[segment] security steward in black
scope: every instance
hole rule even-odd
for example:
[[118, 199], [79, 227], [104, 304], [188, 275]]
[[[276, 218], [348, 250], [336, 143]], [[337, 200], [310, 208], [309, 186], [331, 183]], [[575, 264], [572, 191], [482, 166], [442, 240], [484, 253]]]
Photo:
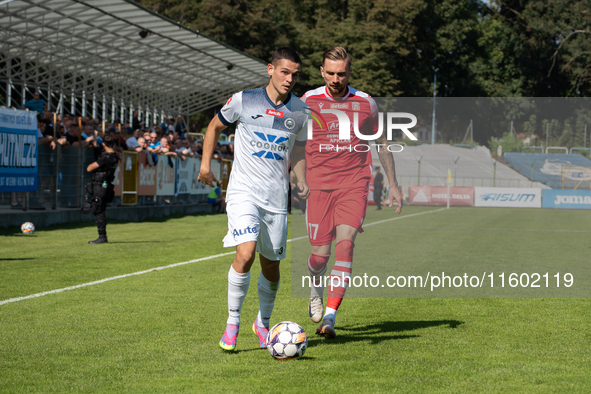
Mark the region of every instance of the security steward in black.
[[87, 199], [81, 212], [88, 213], [92, 211], [98, 230], [99, 238], [93, 241], [87, 243], [94, 244], [108, 243], [106, 231], [106, 209], [107, 203], [112, 202], [114, 197], [114, 189], [113, 182], [116, 170], [119, 160], [118, 154], [114, 152], [115, 139], [110, 135], [106, 135], [103, 140], [103, 145], [104, 151], [98, 158], [96, 162], [94, 162], [87, 167], [87, 171], [91, 173], [92, 182], [87, 183]]
[[382, 208], [382, 204], [383, 180], [383, 175], [381, 174], [380, 167], [376, 167], [375, 170], [376, 174], [375, 174], [373, 186], [374, 186], [374, 200], [377, 206], [377, 210], [381, 210]]

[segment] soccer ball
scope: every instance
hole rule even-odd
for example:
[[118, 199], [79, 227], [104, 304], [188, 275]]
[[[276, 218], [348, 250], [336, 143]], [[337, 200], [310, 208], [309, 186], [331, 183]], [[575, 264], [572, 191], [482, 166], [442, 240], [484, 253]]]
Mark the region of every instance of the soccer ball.
[[25, 223], [21, 225], [21, 232], [24, 234], [30, 235], [34, 233], [35, 229], [35, 227], [33, 223], [29, 222], [25, 222]]
[[296, 323], [288, 321], [284, 321], [277, 324], [269, 330], [267, 338], [267, 349], [272, 356], [277, 359], [284, 360], [302, 357], [307, 347], [307, 335], [301, 326]]

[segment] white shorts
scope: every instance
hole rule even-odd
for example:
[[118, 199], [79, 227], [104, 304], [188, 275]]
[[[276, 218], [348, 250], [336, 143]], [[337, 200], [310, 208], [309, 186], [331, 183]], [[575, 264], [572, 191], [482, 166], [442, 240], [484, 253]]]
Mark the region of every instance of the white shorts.
[[228, 219], [228, 234], [223, 238], [224, 247], [233, 247], [246, 242], [252, 241], [256, 241], [256, 251], [268, 259], [273, 261], [285, 259], [286, 255], [286, 249], [288, 225], [287, 214], [270, 212], [263, 209], [249, 201], [228, 201], [226, 208]]

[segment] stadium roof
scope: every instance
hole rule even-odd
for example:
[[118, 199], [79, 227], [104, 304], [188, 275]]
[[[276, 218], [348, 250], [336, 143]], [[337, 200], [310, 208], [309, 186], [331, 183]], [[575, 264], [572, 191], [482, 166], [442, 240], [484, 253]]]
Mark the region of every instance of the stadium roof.
[[[141, 108], [152, 113], [192, 114], [217, 105], [236, 91], [264, 85], [268, 80], [265, 63], [216, 40], [151, 11], [129, 0], [0, 0], [0, 41], [2, 45], [0, 52], [0, 77], [6, 81], [2, 90], [6, 100], [12, 93], [24, 101], [24, 89], [39, 87], [62, 93], [69, 98], [74, 94], [80, 104], [95, 97], [107, 107], [112, 105]], [[21, 92], [17, 87], [20, 83], [23, 87]]]

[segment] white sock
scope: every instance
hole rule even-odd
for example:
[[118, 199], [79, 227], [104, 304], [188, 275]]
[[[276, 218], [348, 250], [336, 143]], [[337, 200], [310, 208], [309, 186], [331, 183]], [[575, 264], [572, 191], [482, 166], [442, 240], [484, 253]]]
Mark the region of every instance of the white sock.
[[240, 316], [242, 305], [248, 291], [250, 280], [250, 272], [244, 273], [239, 273], [231, 266], [228, 275], [228, 308], [229, 316], [226, 324], [240, 325]]
[[337, 310], [327, 307], [326, 308], [324, 318], [330, 318], [334, 321], [332, 322], [336, 322], [336, 314]]
[[269, 328], [270, 319], [274, 306], [276, 295], [280, 285], [280, 281], [275, 282], [271, 282], [261, 273], [258, 280], [259, 309], [259, 311], [257, 318], [257, 326], [262, 327]]

